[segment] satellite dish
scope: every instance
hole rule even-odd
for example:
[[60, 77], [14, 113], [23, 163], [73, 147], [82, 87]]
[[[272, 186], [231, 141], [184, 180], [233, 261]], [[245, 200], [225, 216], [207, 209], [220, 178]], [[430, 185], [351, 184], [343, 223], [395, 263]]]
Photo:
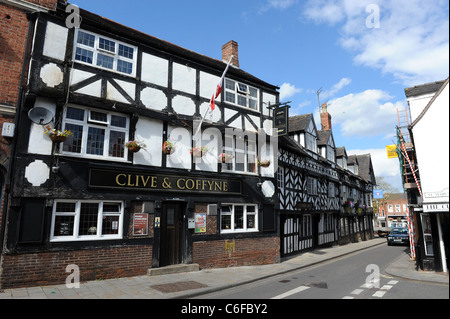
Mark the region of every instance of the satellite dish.
[[48, 109], [38, 107], [34, 107], [36, 108], [31, 109], [28, 114], [29, 119], [34, 123], [40, 125], [46, 125], [53, 121], [54, 116], [53, 115]]

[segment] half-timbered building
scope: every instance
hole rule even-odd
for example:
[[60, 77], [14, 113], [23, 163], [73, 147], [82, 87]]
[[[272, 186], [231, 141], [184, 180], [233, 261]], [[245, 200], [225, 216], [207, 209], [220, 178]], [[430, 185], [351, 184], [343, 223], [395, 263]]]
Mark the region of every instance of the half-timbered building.
[[[278, 88], [240, 69], [237, 42], [231, 41], [224, 46], [222, 60], [213, 59], [151, 36], [80, 9], [80, 25], [67, 24], [70, 11], [66, 12], [67, 4], [59, 2], [57, 10], [30, 14], [32, 47], [29, 53], [28, 81], [23, 100], [18, 109], [17, 131], [10, 192], [0, 283], [3, 287], [65, 282], [68, 266], [75, 265], [80, 271], [80, 281], [146, 274], [148, 269], [177, 264], [198, 264], [201, 268], [274, 263], [279, 261], [279, 238], [277, 230], [274, 166], [264, 167], [257, 163], [274, 162], [275, 151], [271, 150], [272, 114], [266, 106], [280, 102]], [[325, 194], [327, 185], [319, 177], [313, 205], [329, 207], [331, 215], [338, 210], [338, 200], [329, 202]], [[211, 99], [232, 54], [234, 56], [213, 113], [205, 119], [198, 131], [199, 121], [209, 112]], [[327, 240], [335, 240], [335, 232], [327, 233]], [[134, 149], [129, 141], [140, 142]], [[58, 141], [55, 135], [68, 135]]]
[[356, 172], [351, 170], [353, 163], [349, 166], [346, 152], [344, 147], [336, 148], [332, 132], [331, 117], [327, 110], [326, 105], [323, 105], [321, 114], [322, 130], [317, 130], [313, 114], [308, 114], [290, 117], [289, 122], [289, 136], [280, 139], [279, 152], [279, 163], [277, 175], [277, 181], [279, 201], [281, 256], [285, 256], [327, 245], [340, 244], [362, 240], [366, 240], [372, 237], [373, 227], [371, 221], [372, 211], [371, 206], [372, 187], [375, 181], [370, 156], [363, 156], [364, 160], [364, 173], [365, 179]]

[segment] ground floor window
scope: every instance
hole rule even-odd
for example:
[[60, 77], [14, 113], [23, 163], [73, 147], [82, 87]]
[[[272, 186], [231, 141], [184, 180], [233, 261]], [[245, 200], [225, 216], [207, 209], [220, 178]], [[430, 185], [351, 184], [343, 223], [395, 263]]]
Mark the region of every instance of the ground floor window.
[[81, 201], [59, 200], [54, 202], [52, 218], [51, 241], [55, 242], [60, 241], [92, 240], [113, 239], [122, 239], [123, 209], [123, 202], [109, 201]]
[[258, 231], [258, 206], [253, 204], [222, 204], [221, 209], [221, 233], [242, 232], [251, 232]]

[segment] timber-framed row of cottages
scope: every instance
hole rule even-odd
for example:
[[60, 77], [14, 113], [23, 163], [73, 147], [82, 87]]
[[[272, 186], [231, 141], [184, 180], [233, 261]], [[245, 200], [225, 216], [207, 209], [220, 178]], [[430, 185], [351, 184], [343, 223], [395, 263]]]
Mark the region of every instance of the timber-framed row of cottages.
[[[176, 264], [197, 264], [202, 268], [279, 263], [281, 256], [324, 245], [371, 238], [371, 211], [343, 207], [349, 201], [370, 206], [371, 187], [375, 179], [368, 180], [339, 163], [340, 157], [330, 159], [321, 155], [319, 147], [312, 151], [302, 143], [301, 130], [291, 130], [291, 137], [273, 138], [273, 112], [267, 106], [279, 103], [278, 87], [264, 82], [239, 68], [237, 44], [233, 40], [224, 46], [222, 61], [204, 56], [129, 28], [81, 9], [82, 23], [79, 28], [67, 28], [66, 2], [60, 0], [55, 10], [29, 13], [30, 47], [26, 56], [28, 80], [17, 111], [7, 190], [8, 201], [2, 211], [0, 287], [4, 288], [66, 282], [67, 266], [74, 265], [79, 268], [81, 281], [147, 274], [147, 269]], [[211, 98], [232, 55], [234, 56], [212, 114], [197, 131], [198, 121], [208, 113]], [[59, 141], [52, 130], [71, 131], [70, 135]], [[141, 149], [126, 144], [130, 141], [142, 142]], [[314, 132], [321, 148], [322, 131]], [[277, 169], [277, 151], [280, 165]], [[298, 238], [291, 236], [297, 230]]]
[[281, 256], [286, 256], [324, 246], [335, 244], [345, 244], [373, 238], [373, 187], [376, 183], [370, 154], [348, 156], [344, 147], [335, 147], [332, 131], [331, 116], [327, 110], [327, 105], [323, 103], [321, 111], [321, 120], [322, 130], [317, 130], [313, 114], [308, 114], [290, 117], [289, 122], [289, 137], [284, 137], [280, 139], [277, 176], [277, 186], [279, 199]]

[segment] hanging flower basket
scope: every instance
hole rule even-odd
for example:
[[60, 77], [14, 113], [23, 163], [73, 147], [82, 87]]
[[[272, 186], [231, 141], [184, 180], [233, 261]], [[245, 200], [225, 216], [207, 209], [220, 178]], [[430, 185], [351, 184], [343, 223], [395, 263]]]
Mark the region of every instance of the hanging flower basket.
[[201, 157], [206, 154], [207, 154], [209, 150], [206, 146], [203, 146], [199, 147], [195, 147], [190, 150], [190, 153], [195, 157]]
[[174, 144], [173, 143], [169, 141], [165, 141], [163, 144], [163, 153], [167, 155], [168, 155], [172, 154], [175, 150]]
[[225, 163], [230, 160], [234, 158], [233, 156], [225, 153], [223, 153], [218, 156], [220, 157], [218, 157], [220, 162]]
[[143, 143], [138, 141], [130, 141], [124, 145], [130, 150], [128, 151], [135, 153], [139, 152], [141, 149], [146, 147], [147, 146]]
[[271, 165], [271, 161], [266, 159], [267, 160], [258, 161], [258, 165], [261, 167], [267, 168], [268, 167]]
[[359, 214], [363, 213], [362, 212], [362, 209], [359, 203], [358, 202], [354, 204], [355, 212]]
[[73, 133], [70, 131], [69, 130], [61, 131], [54, 129], [48, 129], [44, 134], [48, 136], [54, 143], [61, 143], [65, 141], [67, 137], [72, 136], [73, 136]]
[[351, 213], [352, 211], [352, 207], [353, 209], [354, 205], [351, 201], [347, 201], [343, 203], [343, 207], [345, 212], [347, 213]]

